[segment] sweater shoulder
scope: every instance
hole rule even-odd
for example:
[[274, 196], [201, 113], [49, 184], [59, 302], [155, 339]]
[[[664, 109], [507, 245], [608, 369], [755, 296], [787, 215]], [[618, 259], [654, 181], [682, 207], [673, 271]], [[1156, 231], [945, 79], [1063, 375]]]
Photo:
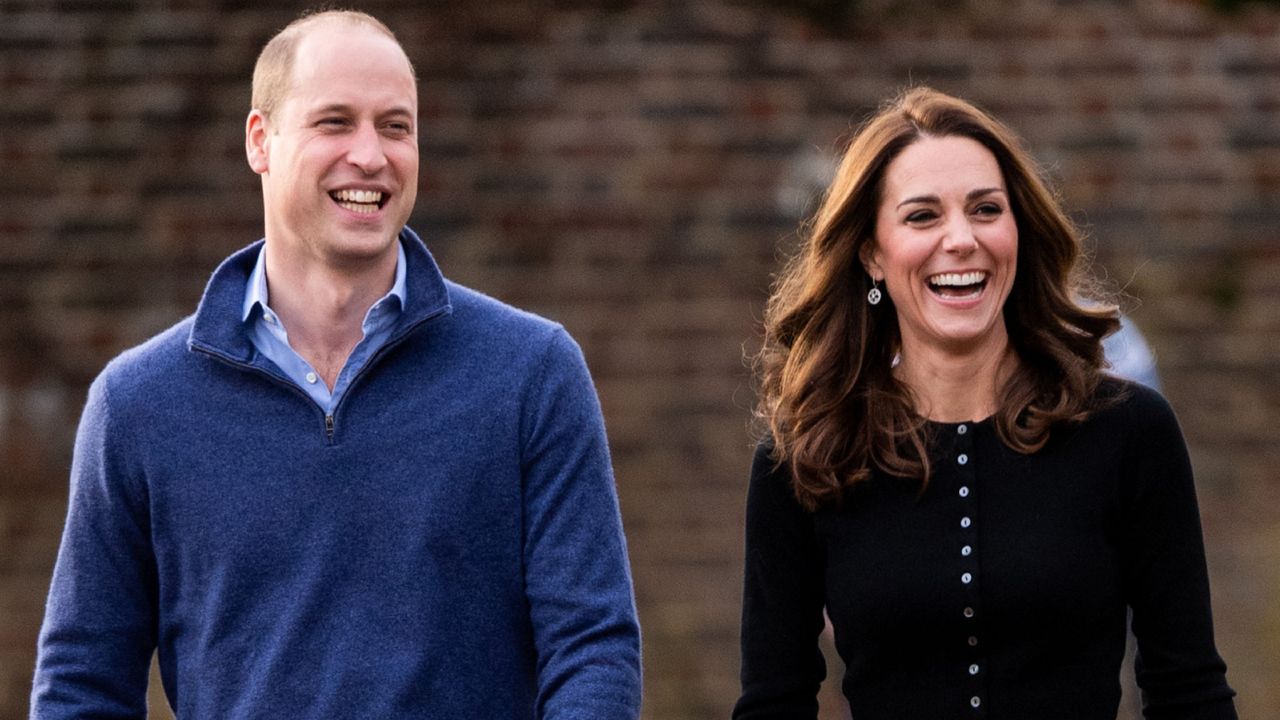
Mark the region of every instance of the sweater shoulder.
[[526, 329], [542, 328], [549, 330], [559, 326], [556, 322], [523, 309], [518, 308], [475, 289], [460, 284], [450, 280], [445, 280], [454, 314], [463, 314], [469, 316], [475, 316], [479, 319], [508, 324]]
[[1157, 391], [1145, 385], [1121, 378], [1105, 376], [1094, 395], [1096, 409], [1077, 431], [1068, 430], [1065, 436], [1086, 440], [1073, 445], [1095, 457], [1115, 452], [1131, 459], [1153, 453], [1160, 454], [1174, 452], [1185, 453], [1185, 442], [1179, 422], [1169, 402]]
[[1143, 432], [1155, 427], [1177, 426], [1176, 416], [1170, 404], [1159, 391], [1137, 382], [1109, 375], [1103, 378], [1094, 394], [1095, 401], [1100, 409], [1094, 416], [1094, 421], [1117, 431], [1134, 432]]
[[555, 336], [566, 334], [561, 324], [531, 312], [513, 306], [471, 288], [446, 280], [452, 309], [452, 318], [469, 333], [477, 334], [490, 343], [495, 342], [502, 344], [514, 343], [526, 347], [533, 341], [550, 342]]
[[194, 316], [188, 316], [138, 345], [125, 350], [108, 362], [94, 383], [108, 390], [114, 399], [140, 398], [154, 399], [158, 393], [163, 394], [167, 389], [184, 385], [185, 365], [190, 361], [188, 343]]

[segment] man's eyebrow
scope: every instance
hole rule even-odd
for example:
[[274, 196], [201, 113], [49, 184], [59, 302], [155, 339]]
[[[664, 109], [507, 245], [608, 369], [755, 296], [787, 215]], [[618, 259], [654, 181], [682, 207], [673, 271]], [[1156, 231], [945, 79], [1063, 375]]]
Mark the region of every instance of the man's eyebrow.
[[[307, 114], [311, 116], [331, 113], [348, 115], [354, 113], [352, 106], [344, 103], [331, 103], [312, 109]], [[413, 117], [414, 113], [409, 106], [395, 106], [387, 110], [379, 113], [379, 117], [398, 115]]]
[[343, 114], [349, 114], [352, 108], [348, 105], [339, 103], [333, 103], [314, 108], [309, 111], [307, 115], [315, 115], [332, 113]]

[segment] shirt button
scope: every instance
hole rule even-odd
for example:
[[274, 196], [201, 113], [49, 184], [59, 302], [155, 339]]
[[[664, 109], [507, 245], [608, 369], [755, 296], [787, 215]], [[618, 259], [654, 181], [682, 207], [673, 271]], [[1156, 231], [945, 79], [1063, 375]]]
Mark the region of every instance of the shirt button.
[[264, 314], [263, 318], [265, 322], [271, 325], [276, 325], [277, 321], [274, 315], [270, 314]]
[[979, 664], [971, 664], [968, 669], [970, 675], [974, 675], [978, 674], [979, 670]]
[[963, 424], [958, 426], [957, 431], [958, 434], [963, 435], [967, 433], [967, 425]]
[[313, 372], [308, 372], [305, 376], [306, 381], [310, 384], [315, 384], [317, 381], [317, 375]]
[[965, 618], [973, 618], [975, 614], [974, 608], [970, 607], [965, 607], [963, 613]]
[[969, 636], [968, 641], [968, 645], [972, 647], [977, 646], [978, 642], [978, 638], [975, 636]]
[[959, 494], [961, 498], [968, 497], [969, 493], [969, 488], [966, 486], [962, 486], [959, 490]]
[[969, 528], [971, 525], [971, 520], [968, 516], [961, 518], [960, 524], [962, 528]]
[[968, 461], [968, 457], [967, 454], [960, 454], [957, 459], [958, 463], [961, 465], [966, 465]]
[[972, 546], [966, 545], [962, 547], [961, 554], [966, 557], [971, 555], [972, 551]]
[[977, 696], [973, 696], [970, 700], [970, 705], [974, 708], [978, 708], [981, 704], [981, 699]]
[[967, 584], [971, 583], [972, 579], [971, 573], [965, 572], [961, 577], [962, 583]]

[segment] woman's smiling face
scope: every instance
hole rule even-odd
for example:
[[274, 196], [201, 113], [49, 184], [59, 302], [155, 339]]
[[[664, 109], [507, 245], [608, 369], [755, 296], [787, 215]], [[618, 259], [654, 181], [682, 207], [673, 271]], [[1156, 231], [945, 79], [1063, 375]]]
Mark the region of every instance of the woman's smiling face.
[[904, 355], [921, 350], [965, 355], [978, 349], [1002, 346], [1008, 342], [1002, 312], [1015, 278], [1019, 234], [1003, 176], [995, 156], [979, 142], [963, 136], [923, 137], [904, 149], [885, 169], [876, 219], [874, 242], [863, 262], [870, 276], [882, 281], [897, 310]]

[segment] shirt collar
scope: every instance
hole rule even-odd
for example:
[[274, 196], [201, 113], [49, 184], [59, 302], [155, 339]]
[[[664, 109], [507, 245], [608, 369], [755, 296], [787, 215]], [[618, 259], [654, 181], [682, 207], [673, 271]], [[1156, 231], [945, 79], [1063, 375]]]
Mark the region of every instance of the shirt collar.
[[[251, 317], [255, 306], [261, 305], [264, 312], [269, 308], [269, 302], [265, 266], [265, 242], [259, 251], [257, 259], [247, 281], [242, 308], [242, 321], [248, 321]], [[406, 260], [404, 244], [398, 240], [395, 278], [391, 290], [370, 307], [375, 307], [394, 297], [399, 303], [399, 309], [406, 307]]]
[[[243, 310], [248, 280], [264, 241], [261, 239], [224, 259], [213, 272], [191, 320], [187, 341], [188, 348], [208, 353], [236, 363], [252, 363], [256, 352], [247, 329], [248, 324], [237, 318]], [[399, 235], [406, 261], [404, 305], [397, 319], [398, 333], [414, 330], [427, 321], [452, 314], [453, 307], [450, 301], [450, 285], [441, 273], [439, 267], [418, 235], [406, 225]]]

